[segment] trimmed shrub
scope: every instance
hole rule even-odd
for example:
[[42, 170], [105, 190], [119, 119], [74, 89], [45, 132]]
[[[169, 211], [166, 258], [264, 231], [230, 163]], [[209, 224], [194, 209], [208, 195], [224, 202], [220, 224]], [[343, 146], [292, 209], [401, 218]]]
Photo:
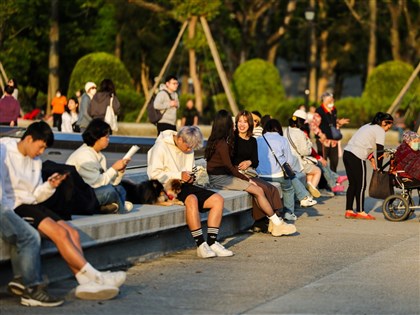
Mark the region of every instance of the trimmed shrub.
[[280, 105], [285, 99], [285, 92], [283, 87], [278, 69], [272, 64], [261, 59], [252, 59], [240, 65], [234, 72], [232, 84], [236, 100], [240, 109], [245, 109], [251, 111], [256, 110], [272, 115], [279, 110]]
[[371, 121], [371, 117], [367, 112], [365, 104], [361, 97], [348, 97], [335, 101], [338, 111], [338, 118], [349, 118], [351, 122], [343, 127], [345, 128], [349, 127], [352, 128], [358, 128], [363, 125]]
[[131, 78], [129, 73], [122, 62], [117, 58], [110, 54], [102, 52], [97, 52], [86, 55], [78, 60], [71, 74], [68, 91], [68, 95], [74, 95], [78, 89], [83, 89], [86, 82], [90, 81], [95, 82], [98, 87], [103, 79], [108, 78], [113, 81], [118, 95], [121, 90], [134, 90]]
[[261, 113], [264, 117], [265, 114], [269, 114], [274, 118], [280, 121], [283, 127], [284, 126], [288, 126], [288, 121], [290, 117], [291, 117], [295, 110], [297, 110], [300, 105], [305, 104], [305, 100], [301, 97], [296, 97], [298, 98], [293, 98], [287, 99], [282, 101], [278, 108], [274, 112], [270, 113], [263, 110]]
[[[121, 104], [121, 109], [118, 121], [135, 122], [140, 111], [145, 101], [144, 97], [140, 95], [134, 91], [126, 90], [117, 91], [117, 96]], [[146, 122], [147, 118], [147, 115], [143, 115], [142, 122]]]
[[[130, 75], [125, 66], [120, 60], [111, 54], [103, 52], [96, 52], [86, 55], [79, 59], [75, 66], [71, 75], [68, 91], [68, 95], [74, 95], [78, 89], [83, 89], [86, 82], [90, 81], [95, 82], [98, 87], [103, 79], [108, 78], [112, 80], [115, 86], [117, 96], [122, 106], [122, 110], [120, 114], [119, 121], [125, 121], [127, 119], [134, 122], [143, 103], [142, 97], [135, 92]], [[136, 116], [133, 121], [131, 117], [135, 115]]]
[[[365, 104], [367, 113], [371, 119], [377, 111], [387, 111], [406, 83], [413, 71], [413, 67], [406, 63], [399, 61], [390, 61], [382, 64], [375, 68], [372, 73], [368, 78], [365, 89], [362, 96], [363, 103]], [[405, 110], [409, 107], [418, 111], [420, 108], [420, 81], [417, 77], [401, 101], [400, 108]]]

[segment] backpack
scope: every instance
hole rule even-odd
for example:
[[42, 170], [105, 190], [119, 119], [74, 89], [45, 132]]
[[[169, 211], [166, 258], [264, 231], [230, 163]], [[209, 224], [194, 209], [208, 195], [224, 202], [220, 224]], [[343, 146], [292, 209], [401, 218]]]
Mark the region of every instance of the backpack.
[[162, 118], [164, 114], [166, 112], [166, 108], [162, 113], [160, 110], [154, 108], [154, 102], [157, 95], [158, 94], [162, 91], [166, 92], [171, 100], [172, 100], [172, 98], [169, 92], [165, 90], [161, 90], [156, 94], [153, 95], [149, 102], [147, 106], [147, 110], [148, 116], [150, 122], [156, 125]]

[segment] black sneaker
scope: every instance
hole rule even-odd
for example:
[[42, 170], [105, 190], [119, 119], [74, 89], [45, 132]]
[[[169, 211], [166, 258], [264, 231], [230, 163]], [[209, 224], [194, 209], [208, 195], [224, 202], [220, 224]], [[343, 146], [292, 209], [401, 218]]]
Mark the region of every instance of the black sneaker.
[[263, 218], [255, 221], [252, 227], [252, 231], [255, 233], [268, 233], [268, 229], [269, 219], [265, 217]]
[[110, 203], [112, 204], [108, 204], [100, 206], [100, 212], [104, 214], [114, 214], [118, 212], [119, 208], [118, 204], [116, 203]]
[[8, 289], [10, 293], [14, 295], [19, 297], [22, 296], [25, 290], [25, 286], [24, 285], [21, 277], [15, 277], [13, 280], [8, 283]]
[[34, 306], [53, 307], [58, 306], [64, 303], [64, 300], [50, 295], [46, 292], [42, 286], [39, 285], [32, 288], [26, 288], [21, 298], [21, 304], [25, 306]]

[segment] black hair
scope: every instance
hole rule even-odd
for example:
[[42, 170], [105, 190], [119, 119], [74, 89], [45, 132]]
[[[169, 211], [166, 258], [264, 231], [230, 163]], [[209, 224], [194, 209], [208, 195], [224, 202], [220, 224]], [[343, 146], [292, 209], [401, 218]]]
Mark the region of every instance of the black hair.
[[[70, 113], [70, 109], [68, 107], [69, 101], [72, 100], [78, 105], [79, 105], [79, 103], [77, 97], [73, 97], [69, 98], [66, 105], [65, 104], [65, 108], [64, 108], [67, 113]], [[78, 114], [79, 110], [79, 107], [76, 107], [76, 111]]]
[[175, 75], [171, 74], [170, 74], [166, 76], [165, 79], [165, 83], [166, 83], [172, 80], [173, 79], [177, 81], [178, 81], [178, 79]]
[[38, 121], [33, 123], [28, 126], [24, 134], [22, 135], [21, 140], [24, 140], [27, 136], [31, 136], [34, 142], [40, 140], [45, 142], [47, 146], [47, 147], [51, 147], [53, 145], [54, 141], [54, 136], [53, 132], [51, 128], [46, 122], [42, 121]]
[[256, 110], [252, 111], [251, 113], [257, 116], [261, 119], [262, 116], [260, 112]]
[[371, 123], [371, 125], [381, 125], [383, 120], [384, 121], [387, 120], [387, 121], [391, 121], [393, 122], [394, 120], [391, 114], [381, 112], [377, 112], [374, 117]]
[[12, 81], [13, 82], [13, 86], [16, 90], [18, 87], [18, 86], [17, 82], [15, 78], [10, 78], [8, 82]]
[[277, 119], [272, 119], [268, 120], [264, 127], [263, 132], [264, 135], [267, 132], [277, 132], [282, 136], [283, 136], [283, 132], [281, 124]]
[[82, 137], [85, 144], [92, 147], [96, 142], [96, 141], [105, 136], [113, 134], [112, 133], [112, 131], [108, 123], [107, 123], [101, 119], [97, 118], [91, 121], [84, 132], [83, 131]]
[[6, 85], [4, 90], [7, 94], [12, 95], [14, 90], [14, 87], [9, 85]]
[[233, 124], [232, 115], [228, 111], [224, 110], [220, 110], [216, 115], [213, 122], [211, 133], [208, 139], [205, 151], [205, 157], [208, 161], [214, 153], [216, 145], [219, 140], [223, 140], [227, 142], [230, 149], [230, 153], [234, 152], [233, 151]]
[[301, 118], [296, 116], [292, 116], [288, 121], [289, 121], [289, 126], [292, 127], [296, 127], [300, 129], [301, 129], [304, 124], [305, 124], [305, 120]]
[[267, 121], [270, 121], [268, 120], [272, 119], [270, 115], [266, 114], [268, 115], [264, 115], [261, 119], [260, 124], [260, 126], [264, 128], [265, 125]]
[[104, 79], [100, 84], [100, 92], [108, 92], [110, 96], [115, 95], [116, 95], [115, 86], [112, 80], [110, 79]]

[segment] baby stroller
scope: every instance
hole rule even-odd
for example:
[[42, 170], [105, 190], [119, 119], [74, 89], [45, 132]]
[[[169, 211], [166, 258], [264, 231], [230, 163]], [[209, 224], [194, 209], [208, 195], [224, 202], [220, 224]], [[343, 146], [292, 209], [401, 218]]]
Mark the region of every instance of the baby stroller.
[[405, 171], [398, 168], [395, 159], [395, 154], [398, 149], [385, 149], [384, 157], [385, 156], [389, 157], [389, 161], [384, 165], [382, 169], [390, 165], [390, 167], [388, 172], [391, 177], [392, 184], [394, 188], [394, 193], [385, 199], [382, 206], [382, 211], [386, 219], [392, 221], [402, 221], [408, 219], [415, 210], [420, 209], [420, 199], [416, 206], [413, 197], [413, 191], [417, 190], [417, 195], [420, 196], [420, 181], [410, 176]]

